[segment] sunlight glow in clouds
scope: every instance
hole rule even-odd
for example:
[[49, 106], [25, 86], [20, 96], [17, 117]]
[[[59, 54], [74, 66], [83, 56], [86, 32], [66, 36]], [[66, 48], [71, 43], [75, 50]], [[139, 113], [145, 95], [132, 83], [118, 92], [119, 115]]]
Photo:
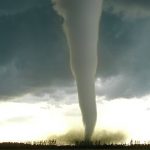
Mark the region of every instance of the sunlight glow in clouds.
[[64, 132], [67, 127], [64, 120], [64, 116], [62, 115], [60, 109], [58, 108], [59, 109], [55, 109], [54, 105], [48, 108], [44, 108], [46, 105], [46, 103], [29, 104], [12, 102], [5, 102], [0, 105], [0, 114], [4, 114], [0, 116], [0, 141], [23, 141], [38, 140], [43, 138], [44, 137], [48, 136], [49, 133], [54, 134], [60, 134]]
[[129, 99], [119, 99], [111, 101], [104, 101], [103, 104], [99, 104], [98, 109], [99, 107], [100, 112], [98, 113], [100, 114], [99, 119], [99, 125], [101, 128], [105, 128], [109, 130], [114, 130], [118, 129], [124, 131], [128, 134], [130, 140], [130, 138], [137, 140], [140, 140], [141, 142], [148, 141], [150, 140], [150, 136], [148, 130], [149, 130], [150, 122], [148, 118], [149, 118], [150, 114], [149, 108], [150, 106], [150, 100], [148, 100], [149, 96], [146, 97], [141, 98], [143, 99], [135, 99], [137, 98]]
[[[54, 104], [50, 104], [47, 102], [25, 103], [21, 103], [20, 100], [24, 101], [28, 98], [33, 99], [39, 98], [28, 93], [28, 95], [18, 98], [19, 101], [17, 103], [17, 97], [14, 101], [8, 102], [1, 102], [0, 105], [0, 141], [24, 141], [45, 139], [49, 136], [56, 135], [61, 135], [67, 132], [71, 129], [78, 129], [79, 127], [83, 130], [80, 110], [77, 103], [69, 104], [65, 104], [60, 103]], [[105, 98], [97, 96], [98, 112], [98, 121], [96, 127], [96, 131], [105, 129], [105, 130], [117, 132], [118, 131], [122, 131], [126, 133], [128, 137], [127, 141], [130, 141], [131, 138], [136, 140], [140, 140], [142, 142], [150, 140], [149, 128], [150, 124], [149, 118], [150, 114], [150, 96], [147, 96], [140, 99], [135, 98], [129, 99], [117, 99], [110, 101], [105, 100]], [[66, 100], [68, 96], [70, 95], [66, 95]]]

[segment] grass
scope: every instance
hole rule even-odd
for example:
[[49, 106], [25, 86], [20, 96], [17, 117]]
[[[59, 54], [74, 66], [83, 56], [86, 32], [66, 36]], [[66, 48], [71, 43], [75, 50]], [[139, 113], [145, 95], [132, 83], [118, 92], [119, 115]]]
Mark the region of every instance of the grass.
[[94, 150], [110, 150], [108, 149], [115, 150], [146, 150], [150, 150], [150, 144], [133, 144], [129, 145], [123, 144], [100, 144], [100, 141], [95, 143], [91, 142], [80, 141], [76, 141], [74, 145], [57, 145], [57, 144], [56, 140], [50, 140], [48, 141], [33, 142], [23, 143], [14, 143], [8, 142], [0, 143], [0, 149], [3, 150], [10, 150], [8, 149], [17, 150], [52, 150], [57, 149], [66, 150], [64, 149], [69, 150], [80, 149], [80, 150], [84, 149], [89, 150], [87, 149]]

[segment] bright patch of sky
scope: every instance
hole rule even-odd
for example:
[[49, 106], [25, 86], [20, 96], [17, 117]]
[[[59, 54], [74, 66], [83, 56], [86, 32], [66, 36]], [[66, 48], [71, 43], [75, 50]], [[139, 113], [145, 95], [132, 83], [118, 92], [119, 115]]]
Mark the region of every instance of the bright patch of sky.
[[[0, 102], [0, 141], [24, 141], [45, 139], [54, 135], [58, 135], [59, 136], [67, 132], [72, 129], [79, 129], [83, 130], [83, 126], [82, 123], [80, 110], [77, 102], [71, 103], [65, 103], [65, 99], [71, 96], [71, 94], [65, 95], [64, 99], [64, 103], [58, 102], [54, 103], [50, 103], [46, 101], [39, 101], [38, 97], [28, 94], [22, 97], [19, 97], [7, 102]], [[124, 132], [128, 136], [126, 141], [130, 141], [131, 138], [137, 140], [144, 141], [148, 141], [150, 138], [149, 132], [148, 134], [150, 123], [149, 119], [150, 113], [150, 96], [146, 96], [139, 99], [135, 98], [129, 99], [117, 99], [109, 101], [102, 97], [97, 96], [97, 103], [98, 117], [95, 131], [104, 130], [117, 132], [118, 131]], [[29, 99], [34, 99], [34, 103], [30, 103], [24, 102]]]

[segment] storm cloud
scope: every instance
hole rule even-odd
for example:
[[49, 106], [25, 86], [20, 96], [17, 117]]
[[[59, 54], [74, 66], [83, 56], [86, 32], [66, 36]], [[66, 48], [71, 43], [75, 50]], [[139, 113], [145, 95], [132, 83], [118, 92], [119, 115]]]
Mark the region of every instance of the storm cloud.
[[[47, 0], [43, 1], [37, 0], [18, 0], [8, 1], [1, 0], [0, 3], [0, 80], [0, 99], [14, 97], [28, 93], [36, 93], [35, 90], [45, 89], [51, 87], [69, 87], [73, 85], [73, 80], [69, 65], [69, 57], [67, 44], [61, 27], [63, 20], [54, 11], [52, 7], [51, 1]], [[150, 56], [150, 41], [149, 43], [150, 35], [150, 29], [149, 0], [134, 0], [130, 1], [116, 0], [107, 0], [104, 4], [100, 27], [99, 55], [99, 59], [97, 76], [100, 80], [97, 81], [97, 90], [97, 94], [101, 96], [105, 96], [109, 99], [121, 97], [141, 97], [148, 94], [150, 90], [150, 68], [149, 70], [150, 62], [149, 60]]]
[[133, 19], [139, 18], [143, 18], [150, 17], [150, 1], [146, 0], [125, 0], [127, 1], [121, 0], [106, 0], [104, 4], [104, 9], [105, 11], [109, 11], [116, 15], [120, 15], [124, 18], [128, 19], [135, 18]]
[[18, 11], [15, 15], [0, 16], [0, 39], [1, 43], [0, 48], [0, 96], [7, 96], [11, 95], [22, 94], [33, 90], [35, 87], [48, 86], [53, 82], [60, 82], [64, 80], [69, 78], [69, 66], [66, 53], [68, 53], [63, 51], [67, 48], [66, 47], [64, 39], [63, 34], [61, 36], [61, 19], [57, 17], [57, 16], [51, 8], [51, 3], [47, 0], [47, 5], [41, 5], [41, 7], [33, 7], [23, 12]]

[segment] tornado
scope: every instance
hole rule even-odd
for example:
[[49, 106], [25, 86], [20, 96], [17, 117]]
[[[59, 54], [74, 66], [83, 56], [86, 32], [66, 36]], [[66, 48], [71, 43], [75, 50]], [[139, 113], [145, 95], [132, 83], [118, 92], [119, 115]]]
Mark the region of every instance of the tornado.
[[65, 33], [70, 52], [70, 64], [72, 73], [76, 81], [77, 88], [78, 92], [79, 105], [81, 110], [85, 133], [85, 140], [88, 141], [90, 140], [94, 130], [97, 118], [96, 98], [95, 93], [95, 77], [97, 66], [97, 49], [98, 45], [99, 27], [100, 18], [102, 10], [102, 0], [52, 0], [54, 8], [57, 12], [63, 19], [63, 29]]

